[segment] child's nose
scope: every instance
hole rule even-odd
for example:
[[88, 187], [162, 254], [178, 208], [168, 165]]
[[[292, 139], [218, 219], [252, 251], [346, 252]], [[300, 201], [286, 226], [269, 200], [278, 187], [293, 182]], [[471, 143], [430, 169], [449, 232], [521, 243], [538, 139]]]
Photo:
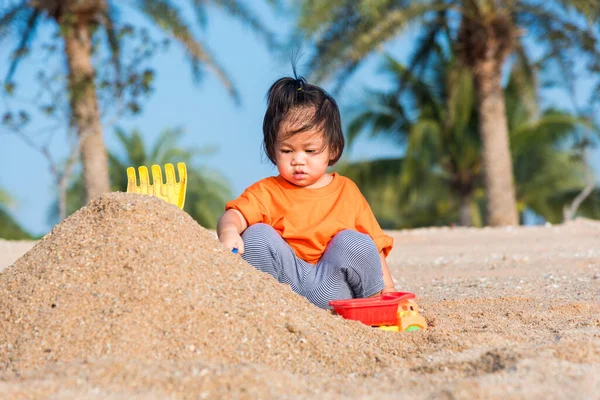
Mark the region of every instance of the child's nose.
[[304, 157], [301, 152], [297, 152], [299, 153], [294, 153], [292, 160], [292, 163], [293, 165], [304, 164]]

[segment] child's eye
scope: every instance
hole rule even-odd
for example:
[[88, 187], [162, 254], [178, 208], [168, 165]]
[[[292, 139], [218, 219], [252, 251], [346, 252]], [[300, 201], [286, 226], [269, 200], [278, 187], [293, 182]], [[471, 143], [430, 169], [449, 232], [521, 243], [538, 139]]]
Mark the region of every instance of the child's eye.
[[314, 153], [317, 151], [315, 150], [309, 149], [311, 150], [306, 150], [307, 153]]
[[280, 150], [282, 153], [286, 154], [291, 153], [291, 150], [282, 150], [284, 149]]

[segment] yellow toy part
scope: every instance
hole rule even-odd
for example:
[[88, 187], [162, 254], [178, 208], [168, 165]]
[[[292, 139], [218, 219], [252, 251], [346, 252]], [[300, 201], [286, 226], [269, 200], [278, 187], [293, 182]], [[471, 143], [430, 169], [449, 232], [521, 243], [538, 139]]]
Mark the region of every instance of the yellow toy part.
[[128, 180], [127, 193], [135, 193], [144, 194], [160, 198], [183, 209], [185, 200], [187, 183], [187, 172], [185, 163], [179, 162], [177, 165], [179, 181], [176, 181], [174, 165], [169, 163], [164, 165], [166, 178], [166, 182], [163, 180], [161, 167], [155, 164], [151, 166], [152, 176], [152, 184], [150, 184], [148, 170], [146, 166], [141, 166], [138, 168], [139, 180], [139, 185], [137, 185], [136, 171], [134, 167], [127, 167], [127, 174]]
[[406, 332], [416, 330], [427, 329], [427, 323], [424, 317], [420, 315], [418, 305], [413, 301], [409, 301], [399, 305], [398, 312], [398, 320], [397, 324], [402, 332]]
[[398, 332], [399, 331], [399, 327], [396, 325], [393, 325], [389, 326], [379, 326], [378, 328], [381, 330], [387, 331], [391, 331]]
[[427, 323], [424, 317], [420, 314], [418, 305], [413, 300], [408, 300], [410, 301], [399, 304], [397, 314], [398, 319], [396, 325], [380, 326], [378, 328], [385, 331], [407, 332], [427, 329]]

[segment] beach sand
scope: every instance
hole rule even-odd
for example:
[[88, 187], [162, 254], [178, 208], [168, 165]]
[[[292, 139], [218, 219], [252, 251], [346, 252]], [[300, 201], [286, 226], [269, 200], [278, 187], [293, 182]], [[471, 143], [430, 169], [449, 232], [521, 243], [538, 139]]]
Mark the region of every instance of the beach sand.
[[58, 225], [39, 242], [0, 242], [0, 394], [6, 399], [201, 399], [205, 398], [350, 399], [408, 398], [415, 399], [469, 399], [600, 399], [600, 222], [583, 220], [555, 226], [506, 228], [434, 228], [387, 232], [396, 240], [388, 261], [399, 290], [413, 292], [429, 325], [428, 330], [408, 333], [386, 332], [347, 320], [317, 308], [269, 276], [259, 272], [222, 247], [213, 233], [203, 228], [177, 207], [147, 196], [114, 192], [100, 197]]

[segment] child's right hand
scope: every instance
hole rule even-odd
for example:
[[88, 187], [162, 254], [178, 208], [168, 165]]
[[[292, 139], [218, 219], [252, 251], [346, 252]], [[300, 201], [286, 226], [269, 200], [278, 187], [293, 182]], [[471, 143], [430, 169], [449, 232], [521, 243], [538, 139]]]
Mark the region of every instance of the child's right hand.
[[236, 249], [238, 250], [238, 254], [244, 254], [244, 243], [242, 238], [234, 229], [229, 231], [221, 232], [219, 239], [223, 245], [227, 248], [231, 250]]

